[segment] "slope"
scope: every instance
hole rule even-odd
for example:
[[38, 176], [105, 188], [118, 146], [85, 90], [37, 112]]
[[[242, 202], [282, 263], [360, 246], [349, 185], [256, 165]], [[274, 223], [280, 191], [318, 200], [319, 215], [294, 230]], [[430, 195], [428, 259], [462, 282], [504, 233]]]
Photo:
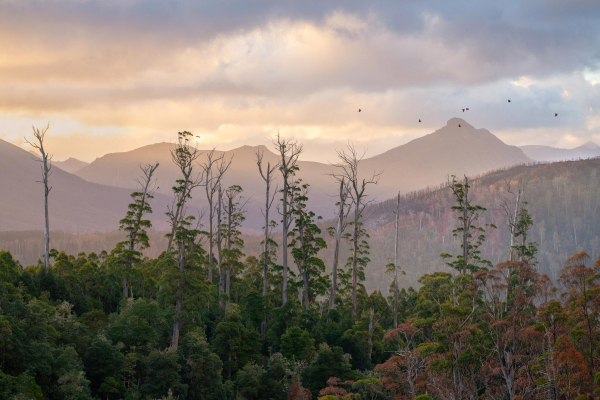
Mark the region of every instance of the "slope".
[[[51, 189], [49, 201], [50, 207], [50, 230], [63, 230], [73, 232], [91, 232], [118, 228], [118, 221], [125, 215], [131, 190], [107, 186], [88, 182], [59, 168], [53, 168], [50, 178]], [[40, 166], [30, 153], [0, 139], [0, 222], [0, 231], [42, 229], [44, 224], [43, 191], [41, 184], [37, 182], [40, 178]], [[171, 204], [167, 196], [157, 196], [153, 204], [155, 212], [153, 219], [157, 228], [167, 228], [163, 222], [167, 204]]]

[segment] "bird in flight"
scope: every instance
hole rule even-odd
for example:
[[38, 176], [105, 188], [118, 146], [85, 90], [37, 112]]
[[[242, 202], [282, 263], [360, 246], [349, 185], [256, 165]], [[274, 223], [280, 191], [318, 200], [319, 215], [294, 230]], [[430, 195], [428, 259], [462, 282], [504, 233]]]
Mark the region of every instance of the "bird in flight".
[[469, 109], [470, 108], [466, 108], [467, 112]]
[[461, 127], [460, 123], [458, 126]]
[[462, 109], [463, 114], [465, 111], [465, 109]]
[[361, 112], [361, 109], [359, 109], [358, 112]]
[[557, 115], [559, 114], [555, 113], [555, 117], [557, 117]]
[[419, 119], [419, 123], [421, 123], [421, 119]]
[[509, 104], [511, 101], [509, 98], [508, 100]]

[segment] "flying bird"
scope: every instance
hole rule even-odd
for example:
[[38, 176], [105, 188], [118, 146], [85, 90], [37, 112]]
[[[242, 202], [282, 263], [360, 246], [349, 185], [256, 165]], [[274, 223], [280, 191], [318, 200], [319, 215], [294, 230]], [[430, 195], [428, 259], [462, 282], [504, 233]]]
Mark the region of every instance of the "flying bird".
[[458, 126], [461, 127], [460, 123]]
[[359, 109], [358, 112], [361, 112], [361, 109]]
[[557, 115], [559, 114], [555, 113], [555, 117], [557, 117]]
[[509, 104], [511, 101], [509, 98], [508, 100]]
[[421, 119], [420, 118], [418, 122], [421, 123]]
[[469, 109], [470, 108], [466, 108], [467, 112]]
[[465, 109], [462, 109], [463, 114], [465, 111]]

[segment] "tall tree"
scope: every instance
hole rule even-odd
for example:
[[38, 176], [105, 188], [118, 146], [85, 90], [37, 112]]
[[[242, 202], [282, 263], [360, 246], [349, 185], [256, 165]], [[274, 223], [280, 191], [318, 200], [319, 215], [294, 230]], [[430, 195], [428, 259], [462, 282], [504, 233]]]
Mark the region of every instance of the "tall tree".
[[216, 208], [214, 202], [214, 197], [218, 192], [220, 186], [224, 175], [232, 163], [233, 157], [226, 161], [224, 154], [217, 156], [215, 154], [215, 148], [207, 154], [207, 159], [201, 166], [203, 173], [204, 186], [208, 205], [208, 262], [209, 266], [208, 273], [208, 278], [212, 283], [213, 277], [214, 255], [213, 253], [214, 239], [214, 221]]
[[524, 189], [520, 181], [515, 191], [513, 188], [512, 190], [510, 182], [506, 182], [506, 187], [507, 193], [512, 197], [504, 196], [506, 195], [501, 196], [501, 200], [500, 205], [504, 214], [505, 214], [507, 227], [510, 235], [510, 246], [509, 261], [516, 261], [515, 254], [515, 242], [517, 234], [517, 228], [519, 215], [520, 211], [523, 206], [523, 197]]
[[335, 302], [335, 297], [337, 292], [338, 280], [338, 271], [340, 247], [342, 236], [348, 224], [348, 215], [351, 210], [351, 204], [348, 204], [349, 194], [350, 188], [343, 177], [339, 182], [340, 185], [338, 201], [336, 204], [338, 206], [337, 215], [337, 223], [336, 228], [330, 226], [328, 229], [329, 235], [335, 237], [334, 259], [333, 262], [331, 286], [329, 301], [329, 310], [333, 309]]
[[[133, 202], [129, 204], [126, 216], [120, 222], [120, 228], [128, 233], [128, 239], [117, 244], [116, 249], [117, 254], [122, 258], [126, 265], [125, 275], [123, 279], [123, 297], [128, 298], [129, 275], [134, 263], [139, 262], [141, 257], [141, 250], [149, 247], [149, 239], [146, 230], [152, 226], [150, 220], [144, 219], [145, 215], [152, 213], [152, 209], [148, 201], [153, 198], [152, 193], [153, 175], [160, 163], [153, 165], [149, 164], [144, 167], [140, 166], [142, 173], [141, 179], [136, 180], [140, 189], [131, 194]], [[131, 289], [131, 295], [133, 298], [133, 292]]]
[[347, 181], [350, 188], [349, 192], [353, 207], [353, 219], [351, 223], [353, 227], [353, 232], [349, 237], [352, 247], [351, 263], [352, 275], [352, 315], [355, 317], [357, 313], [357, 293], [359, 274], [361, 274], [368, 262], [368, 244], [365, 239], [367, 235], [366, 231], [363, 227], [363, 212], [369, 202], [366, 201], [367, 196], [366, 189], [369, 185], [377, 183], [382, 172], [375, 172], [368, 178], [361, 178], [359, 171], [360, 163], [364, 157], [365, 153], [359, 156], [354, 146], [349, 144], [346, 150], [338, 150], [337, 153], [340, 161], [333, 165], [338, 168], [340, 172], [331, 174], [339, 181], [343, 180]]
[[197, 237], [201, 231], [190, 228], [195, 217], [186, 215], [186, 203], [191, 197], [192, 190], [202, 184], [202, 176], [194, 173], [195, 160], [202, 154], [191, 145], [190, 141], [193, 135], [189, 131], [178, 132], [178, 142], [176, 146], [171, 152], [172, 160], [180, 171], [180, 176], [173, 188], [175, 203], [167, 212], [171, 227], [171, 232], [165, 236], [169, 238], [168, 251], [171, 251], [174, 239], [177, 245], [175, 252], [179, 273], [179, 277], [177, 281], [178, 293], [176, 297], [175, 315], [173, 325], [172, 347], [177, 348], [179, 341], [179, 334], [181, 326], [181, 314], [183, 299], [182, 291], [184, 270], [188, 255], [193, 253]]
[[270, 236], [271, 230], [276, 222], [269, 220], [269, 214], [277, 191], [277, 187], [271, 194], [271, 188], [274, 178], [273, 172], [279, 167], [279, 162], [272, 166], [270, 162], [267, 162], [266, 168], [263, 168], [263, 162], [264, 150], [258, 149], [256, 153], [257, 163], [258, 169], [261, 176], [265, 183], [265, 206], [263, 212], [265, 219], [264, 225], [263, 251], [263, 282], [262, 293], [265, 309], [265, 318], [261, 325], [261, 338], [264, 343], [266, 336], [267, 315], [266, 310], [267, 303], [266, 299], [267, 295], [269, 266], [271, 262], [270, 257], [271, 253], [270, 248], [272, 240]]
[[[469, 191], [470, 187], [468, 178], [465, 176], [464, 182], [459, 182], [454, 175], [448, 181], [447, 185], [451, 190], [455, 198], [455, 205], [451, 207], [460, 225], [453, 230], [453, 236], [461, 236], [461, 241], [462, 255], [457, 256], [454, 261], [447, 261], [446, 264], [460, 272], [461, 275], [466, 275], [468, 271], [472, 273], [481, 269], [481, 266], [492, 268], [493, 266], [491, 262], [481, 258], [479, 248], [485, 241], [485, 229], [477, 225], [481, 213], [487, 209], [477, 204], [472, 204], [469, 195]], [[440, 256], [445, 259], [449, 259], [453, 256], [443, 252]], [[486, 224], [491, 228], [497, 228], [492, 224]]]
[[45, 135], [49, 128], [49, 124], [42, 130], [32, 127], [34, 137], [37, 141], [32, 142], [25, 138], [25, 141], [40, 152], [41, 159], [37, 160], [41, 163], [42, 179], [40, 182], [44, 184], [44, 204], [45, 226], [45, 249], [44, 264], [47, 269], [49, 268], [50, 241], [49, 232], [49, 211], [48, 200], [49, 194], [52, 188], [49, 184], [49, 177], [51, 174], [52, 164], [51, 162], [52, 156], [48, 154], [44, 147], [44, 143]]
[[298, 159], [303, 150], [303, 145], [293, 140], [282, 139], [279, 133], [273, 143], [280, 159], [279, 165], [279, 169], [282, 175], [283, 180], [282, 197], [282, 207], [281, 211], [282, 219], [282, 261], [283, 271], [282, 294], [282, 302], [284, 305], [287, 301], [288, 271], [288, 235], [290, 226], [294, 218], [288, 210], [288, 198], [291, 186], [294, 180], [294, 177], [299, 168], [298, 165]]
[[171, 227], [171, 232], [167, 235], [168, 239], [167, 251], [171, 250], [173, 240], [176, 231], [184, 218], [186, 203], [191, 197], [191, 193], [194, 188], [202, 185], [203, 180], [203, 175], [194, 173], [195, 162], [201, 154], [199, 150], [192, 146], [191, 142], [193, 135], [189, 131], [178, 132], [178, 141], [174, 149], [171, 150], [171, 159], [179, 170], [180, 176], [176, 181], [176, 185], [173, 186], [174, 198], [174, 202], [173, 206], [169, 207], [167, 214]]
[[323, 274], [325, 270], [325, 263], [317, 256], [320, 250], [327, 247], [324, 239], [320, 236], [321, 230], [315, 222], [316, 217], [313, 211], [308, 211], [306, 203], [308, 199], [307, 195], [309, 190], [309, 185], [297, 182], [293, 187], [290, 193], [290, 204], [291, 212], [294, 217], [294, 227], [290, 234], [292, 251], [292, 255], [298, 269], [299, 275], [302, 281], [300, 285], [304, 289], [298, 291], [304, 295], [299, 296], [300, 303], [303, 304], [307, 311], [310, 307], [310, 300], [317, 294], [324, 293], [328, 286], [324, 284]]
[[244, 242], [241, 237], [240, 227], [245, 219], [244, 215], [247, 202], [241, 195], [243, 189], [237, 185], [232, 185], [225, 192], [226, 204], [224, 208], [226, 220], [221, 228], [225, 234], [226, 249], [223, 250], [223, 258], [221, 267], [224, 271], [225, 280], [226, 310], [229, 306], [231, 291], [231, 276], [233, 271], [243, 269], [243, 263], [241, 260], [244, 255], [242, 252]]
[[394, 321], [393, 323], [394, 329], [398, 329], [398, 320], [397, 316], [398, 312], [398, 258], [399, 222], [400, 200], [400, 191], [397, 195], [397, 200], [395, 214], [395, 235], [394, 258], [394, 304], [393, 309], [394, 317]]

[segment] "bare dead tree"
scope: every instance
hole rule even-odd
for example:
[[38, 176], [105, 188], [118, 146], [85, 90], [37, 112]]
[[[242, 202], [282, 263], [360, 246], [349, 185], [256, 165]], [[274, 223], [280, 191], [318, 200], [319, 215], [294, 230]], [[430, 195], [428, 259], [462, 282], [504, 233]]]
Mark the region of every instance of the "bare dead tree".
[[170, 221], [171, 229], [169, 236], [167, 251], [171, 251], [174, 236], [176, 231], [184, 217], [184, 211], [187, 200], [191, 198], [191, 191], [195, 188], [202, 185], [204, 177], [200, 174], [194, 174], [194, 170], [195, 162], [202, 153], [197, 149], [191, 145], [190, 141], [192, 136], [190, 132], [185, 131], [178, 133], [178, 142], [175, 147], [171, 151], [171, 156], [174, 163], [180, 171], [180, 176], [173, 188], [175, 198], [172, 206], [168, 208], [167, 215]]
[[44, 187], [44, 203], [45, 225], [45, 252], [44, 259], [45, 269], [49, 268], [50, 239], [49, 234], [49, 211], [48, 200], [49, 194], [52, 188], [49, 184], [49, 176], [51, 175], [52, 165], [51, 161], [52, 156], [48, 154], [44, 147], [44, 143], [45, 135], [49, 128], [49, 122], [44, 129], [40, 130], [32, 126], [34, 138], [37, 140], [32, 142], [25, 138], [25, 141], [40, 152], [41, 159], [37, 160], [41, 163], [42, 176], [42, 180], [37, 182], [43, 183]]
[[[519, 220], [521, 211], [523, 207], [523, 198], [524, 188], [521, 182], [518, 183], [516, 191], [512, 189], [509, 181], [505, 181], [507, 193], [511, 195], [512, 199], [505, 195], [501, 195], [500, 206], [506, 217], [506, 222], [510, 237], [509, 261], [515, 261], [515, 243], [519, 228]], [[505, 305], [505, 312], [508, 311], [509, 300], [511, 296], [511, 285], [507, 285], [505, 291], [506, 298]], [[508, 275], [507, 280], [509, 281], [513, 271], [512, 267], [512, 262], [507, 270]]]
[[263, 211], [263, 214], [265, 218], [264, 227], [263, 252], [263, 286], [262, 295], [265, 300], [265, 318], [261, 325], [261, 336], [263, 343], [266, 339], [267, 313], [266, 315], [266, 301], [268, 282], [269, 252], [270, 233], [271, 223], [269, 219], [269, 213], [275, 198], [277, 191], [277, 187], [271, 194], [271, 186], [274, 179], [273, 172], [279, 167], [279, 163], [277, 163], [272, 167], [270, 162], [267, 163], [266, 169], [263, 169], [263, 160], [264, 152], [259, 149], [256, 154], [258, 170], [262, 178], [265, 182], [265, 207]]
[[352, 253], [352, 316], [355, 317], [357, 313], [357, 294], [359, 267], [359, 261], [364, 269], [365, 258], [358, 256], [366, 250], [361, 249], [361, 243], [366, 233], [362, 227], [363, 212], [368, 203], [366, 200], [367, 195], [366, 188], [372, 184], [377, 184], [380, 176], [383, 172], [375, 172], [368, 178], [361, 178], [359, 172], [360, 163], [364, 157], [366, 150], [359, 156], [354, 146], [349, 144], [346, 150], [338, 150], [337, 153], [340, 161], [334, 165], [340, 172], [330, 174], [339, 181], [343, 179], [347, 181], [350, 188], [349, 194], [352, 201], [354, 214], [352, 223], [353, 227], [353, 232], [350, 239], [353, 248]]
[[515, 243], [518, 227], [518, 223], [519, 213], [523, 206], [523, 196], [524, 188], [520, 181], [518, 184], [516, 191], [511, 188], [510, 182], [505, 181], [507, 193], [513, 198], [503, 195], [502, 197], [501, 195], [500, 206], [506, 217], [507, 228], [508, 228], [510, 235], [510, 246], [509, 261], [515, 261]]
[[222, 232], [221, 227], [222, 217], [221, 219], [222, 212], [222, 208], [223, 192], [220, 184], [218, 188], [217, 213], [217, 236], [216, 240], [218, 257], [219, 271], [219, 285], [218, 292], [219, 302], [219, 306], [223, 306], [221, 294], [224, 289], [224, 280], [222, 264]]
[[348, 204], [349, 194], [350, 189], [344, 177], [343, 178], [339, 181], [340, 185], [339, 195], [337, 204], [338, 208], [337, 213], [337, 226], [334, 233], [332, 226], [329, 230], [330, 235], [335, 235], [335, 240], [334, 257], [332, 273], [331, 289], [329, 299], [329, 310], [333, 309], [335, 302], [335, 298], [337, 290], [337, 280], [339, 259], [340, 245], [343, 233], [346, 229], [348, 224], [348, 216], [351, 209], [351, 204]]
[[206, 162], [201, 165], [203, 172], [203, 176], [204, 184], [208, 206], [208, 244], [209, 248], [208, 255], [209, 266], [208, 273], [208, 280], [212, 282], [213, 278], [213, 271], [214, 257], [213, 253], [214, 239], [214, 220], [215, 214], [214, 197], [217, 192], [225, 173], [231, 165], [233, 157], [226, 161], [224, 154], [217, 156], [215, 154], [215, 148], [208, 153]]
[[279, 133], [273, 143], [277, 152], [281, 159], [279, 163], [279, 169], [282, 175], [283, 180], [282, 199], [282, 257], [283, 271], [282, 294], [282, 302], [284, 305], [287, 301], [288, 267], [288, 234], [290, 225], [294, 218], [288, 210], [288, 199], [290, 188], [293, 182], [293, 178], [298, 168], [298, 159], [303, 150], [303, 146], [296, 141], [282, 139]]

